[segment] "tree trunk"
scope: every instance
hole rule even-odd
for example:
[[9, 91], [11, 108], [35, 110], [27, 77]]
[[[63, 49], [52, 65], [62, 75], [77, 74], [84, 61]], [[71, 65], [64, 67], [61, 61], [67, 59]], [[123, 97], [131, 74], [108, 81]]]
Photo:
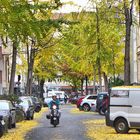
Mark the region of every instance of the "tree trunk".
[[40, 97], [43, 101], [44, 96], [43, 98], [44, 88], [45, 79], [43, 77], [40, 82]]
[[108, 92], [109, 90], [108, 81], [107, 76], [105, 72], [103, 72], [104, 81], [105, 87], [105, 91]]
[[94, 69], [93, 76], [93, 94], [96, 94], [96, 69], [93, 65], [93, 71]]
[[12, 59], [12, 63], [11, 72], [10, 81], [9, 90], [9, 94], [14, 94], [14, 84], [16, 69], [16, 63], [17, 49], [17, 42], [13, 42], [13, 48]]
[[99, 91], [102, 91], [102, 86], [101, 73], [101, 67], [100, 54], [100, 50], [101, 46], [100, 41], [100, 32], [99, 21], [99, 17], [98, 13], [99, 15], [98, 9], [96, 6], [96, 19], [97, 21], [96, 26], [97, 40], [97, 47], [98, 51], [97, 64], [98, 70], [99, 84]]
[[34, 45], [34, 41], [32, 41], [31, 48], [31, 50], [29, 50], [29, 46], [27, 44], [27, 54], [28, 68], [27, 80], [26, 89], [26, 95], [31, 95], [32, 93], [32, 87], [33, 73], [34, 60], [35, 56], [35, 49], [33, 48], [35, 44]]
[[83, 95], [83, 85], [84, 81], [82, 77], [81, 82], [81, 95]]
[[126, 85], [130, 85], [130, 38], [131, 32], [132, 18], [133, 2], [133, 0], [132, 0], [131, 7], [130, 9], [127, 5], [125, 0], [124, 3], [125, 20], [126, 34], [125, 37], [125, 51], [124, 66], [124, 84]]
[[85, 78], [86, 82], [86, 95], [88, 95], [88, 76], [86, 74]]

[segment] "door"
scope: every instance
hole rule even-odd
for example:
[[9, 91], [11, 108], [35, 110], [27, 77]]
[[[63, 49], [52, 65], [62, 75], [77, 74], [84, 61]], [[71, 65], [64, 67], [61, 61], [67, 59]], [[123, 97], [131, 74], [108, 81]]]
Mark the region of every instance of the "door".
[[140, 90], [138, 91], [139, 90], [135, 91], [137, 90], [133, 91], [135, 90], [131, 91], [130, 92], [130, 96], [129, 94], [130, 97], [129, 104], [133, 107], [129, 108], [129, 112], [128, 117], [130, 124], [131, 127], [140, 127]]

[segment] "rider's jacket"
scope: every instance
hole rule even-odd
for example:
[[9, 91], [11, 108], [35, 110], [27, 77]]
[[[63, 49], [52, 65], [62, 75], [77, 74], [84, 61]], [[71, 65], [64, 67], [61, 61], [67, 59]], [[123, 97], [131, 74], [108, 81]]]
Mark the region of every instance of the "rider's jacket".
[[55, 100], [50, 101], [49, 105], [48, 105], [51, 110], [54, 104], [55, 106], [56, 104], [58, 110], [59, 108], [60, 103], [58, 99], [57, 99]]

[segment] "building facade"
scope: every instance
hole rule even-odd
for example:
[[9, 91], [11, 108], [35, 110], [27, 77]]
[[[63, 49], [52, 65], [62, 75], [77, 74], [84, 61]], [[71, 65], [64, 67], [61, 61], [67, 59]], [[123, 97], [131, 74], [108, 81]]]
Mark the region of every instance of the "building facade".
[[10, 66], [9, 65], [9, 61], [11, 53], [11, 51], [10, 47], [5, 48], [2, 44], [1, 38], [0, 40], [0, 95], [8, 93], [9, 85], [9, 70]]
[[139, 84], [140, 82], [140, 24], [137, 28], [137, 78]]

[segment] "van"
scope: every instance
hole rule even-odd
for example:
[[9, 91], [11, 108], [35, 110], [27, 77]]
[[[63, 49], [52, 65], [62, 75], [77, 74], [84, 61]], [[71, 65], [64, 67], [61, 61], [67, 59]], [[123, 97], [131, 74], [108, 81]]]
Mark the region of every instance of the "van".
[[106, 125], [109, 126], [114, 127], [117, 133], [128, 133], [129, 129], [138, 129], [136, 130], [140, 131], [140, 86], [135, 86], [137, 87], [131, 86], [127, 86], [123, 87], [115, 87], [110, 90], [109, 95], [109, 105], [108, 109], [106, 113]]
[[48, 91], [48, 97], [52, 97], [53, 94], [56, 94], [57, 98], [60, 100], [60, 104], [64, 104], [64, 98], [66, 95], [68, 99], [68, 97], [65, 93], [64, 91]]

